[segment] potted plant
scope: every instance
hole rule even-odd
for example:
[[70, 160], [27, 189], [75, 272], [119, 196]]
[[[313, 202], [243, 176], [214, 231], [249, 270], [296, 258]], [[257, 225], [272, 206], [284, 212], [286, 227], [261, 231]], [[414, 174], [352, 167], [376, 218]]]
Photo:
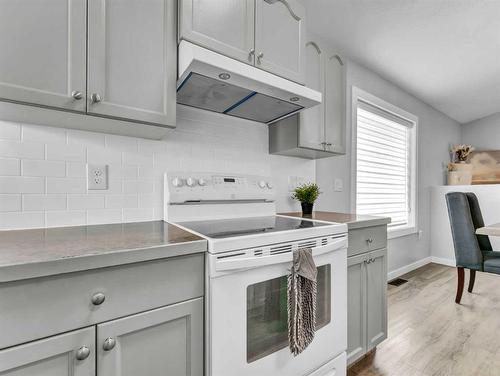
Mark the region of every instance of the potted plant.
[[467, 161], [471, 153], [475, 149], [470, 145], [453, 145], [451, 149], [452, 158], [452, 162], [448, 164], [448, 185], [470, 185], [472, 181], [472, 165], [467, 163]]
[[297, 187], [294, 191], [292, 198], [301, 202], [302, 210], [303, 215], [308, 215], [312, 214], [313, 206], [320, 193], [321, 193], [317, 184], [313, 183], [307, 183], [309, 184], [304, 184]]

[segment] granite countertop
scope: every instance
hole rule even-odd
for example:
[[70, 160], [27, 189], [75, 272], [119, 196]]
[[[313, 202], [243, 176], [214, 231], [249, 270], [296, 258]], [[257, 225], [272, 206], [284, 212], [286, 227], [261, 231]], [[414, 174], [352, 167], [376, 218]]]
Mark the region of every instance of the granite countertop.
[[380, 225], [385, 225], [391, 222], [391, 219], [388, 217], [380, 217], [376, 216], [360, 215], [349, 213], [343, 213], [324, 211], [315, 211], [310, 215], [304, 215], [300, 212], [278, 213], [281, 215], [306, 218], [319, 220], [323, 221], [339, 223], [344, 223], [348, 225], [348, 229], [352, 229], [361, 228]]
[[0, 231], [0, 282], [10, 281], [97, 268], [177, 256], [206, 251], [208, 245], [205, 240], [174, 225], [161, 221], [68, 227], [40, 229]]

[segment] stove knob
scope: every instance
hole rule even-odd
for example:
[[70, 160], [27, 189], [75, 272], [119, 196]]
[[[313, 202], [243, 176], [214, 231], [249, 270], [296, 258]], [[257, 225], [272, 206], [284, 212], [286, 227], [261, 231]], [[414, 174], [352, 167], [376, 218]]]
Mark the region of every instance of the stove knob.
[[198, 182], [199, 185], [201, 186], [205, 186], [207, 183], [205, 179], [201, 178], [200, 178]]
[[266, 182], [264, 181], [259, 181], [259, 183], [258, 183], [260, 188], [264, 189], [266, 186]]
[[183, 183], [182, 179], [175, 177], [172, 181], [172, 185], [175, 187], [180, 187], [184, 184]]
[[195, 186], [197, 182], [195, 178], [193, 178], [189, 177], [186, 181], [187, 186], [191, 187]]
[[267, 182], [267, 186], [270, 190], [271, 189], [273, 188], [273, 184], [271, 182]]

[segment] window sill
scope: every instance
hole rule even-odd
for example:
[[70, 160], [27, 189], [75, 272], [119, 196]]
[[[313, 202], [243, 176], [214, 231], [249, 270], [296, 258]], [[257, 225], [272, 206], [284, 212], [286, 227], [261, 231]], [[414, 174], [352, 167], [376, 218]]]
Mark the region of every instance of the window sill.
[[415, 234], [419, 233], [416, 227], [404, 227], [406, 228], [402, 228], [388, 229], [387, 239], [392, 239], [406, 236]]

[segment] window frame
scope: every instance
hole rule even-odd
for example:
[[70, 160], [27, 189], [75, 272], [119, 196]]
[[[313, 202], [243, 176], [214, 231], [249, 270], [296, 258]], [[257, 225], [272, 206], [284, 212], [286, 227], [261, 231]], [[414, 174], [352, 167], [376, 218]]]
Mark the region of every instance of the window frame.
[[418, 151], [418, 117], [382, 99], [360, 89], [352, 85], [351, 108], [351, 122], [352, 126], [351, 139], [351, 211], [356, 213], [357, 181], [357, 117], [358, 101], [362, 101], [385, 110], [414, 124], [410, 129], [410, 190], [410, 212], [408, 225], [394, 228], [388, 228], [388, 239], [415, 234], [418, 232]]

